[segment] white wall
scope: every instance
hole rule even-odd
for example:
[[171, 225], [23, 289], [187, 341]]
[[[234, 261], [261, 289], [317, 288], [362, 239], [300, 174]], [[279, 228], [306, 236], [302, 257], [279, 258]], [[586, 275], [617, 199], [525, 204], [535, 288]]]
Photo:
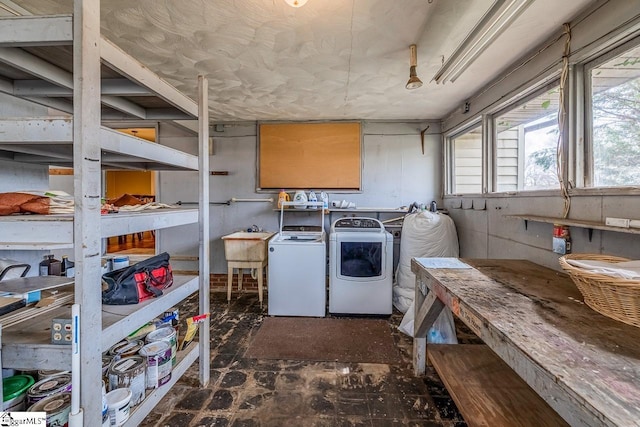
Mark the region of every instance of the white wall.
[[[440, 202], [441, 184], [441, 142], [439, 124], [431, 122], [363, 122], [363, 147], [362, 192], [338, 193], [329, 192], [330, 200], [349, 200], [361, 207], [395, 208], [409, 205], [415, 201], [427, 204], [433, 200]], [[211, 132], [214, 142], [214, 155], [210, 157], [211, 171], [228, 171], [228, 175], [211, 176], [210, 201], [225, 203], [232, 198], [277, 198], [277, 193], [256, 193], [256, 166], [257, 140], [255, 123], [226, 124], [221, 132]], [[277, 231], [279, 227], [279, 213], [274, 203], [255, 202], [212, 205], [210, 211], [212, 252], [211, 273], [226, 273], [226, 262], [221, 237], [235, 231], [246, 229], [254, 224], [265, 230]], [[190, 172], [170, 173], [160, 172], [158, 193], [161, 200], [171, 204], [177, 201], [197, 201], [197, 174]], [[197, 225], [164, 231], [160, 235], [160, 248], [178, 256], [197, 256]], [[181, 148], [195, 147], [196, 139], [177, 128], [165, 125], [160, 127], [158, 139], [159, 143]], [[319, 212], [295, 212], [293, 218], [285, 218], [285, 223], [319, 223]], [[425, 155], [421, 153], [420, 131], [430, 125], [425, 137]], [[328, 218], [324, 225], [328, 232]]]

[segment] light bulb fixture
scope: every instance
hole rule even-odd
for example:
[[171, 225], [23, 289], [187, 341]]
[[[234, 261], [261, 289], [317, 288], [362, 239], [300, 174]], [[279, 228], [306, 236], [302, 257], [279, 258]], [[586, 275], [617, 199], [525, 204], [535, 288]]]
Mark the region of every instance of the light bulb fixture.
[[292, 7], [299, 8], [297, 7], [301, 7], [307, 3], [307, 0], [285, 0], [286, 3]]
[[417, 66], [417, 56], [416, 45], [412, 44], [410, 47], [410, 76], [408, 81], [406, 85], [406, 89], [413, 90], [411, 89], [416, 89], [422, 86], [422, 82], [417, 76], [416, 68]]

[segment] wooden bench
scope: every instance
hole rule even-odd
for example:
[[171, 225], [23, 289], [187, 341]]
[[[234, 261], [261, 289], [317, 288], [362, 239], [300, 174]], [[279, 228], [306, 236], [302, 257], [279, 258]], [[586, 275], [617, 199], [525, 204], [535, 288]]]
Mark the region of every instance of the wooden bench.
[[507, 365], [485, 345], [462, 345], [430, 344], [427, 351], [428, 357], [453, 399], [469, 427], [481, 426], [488, 427], [560, 427], [569, 425]]

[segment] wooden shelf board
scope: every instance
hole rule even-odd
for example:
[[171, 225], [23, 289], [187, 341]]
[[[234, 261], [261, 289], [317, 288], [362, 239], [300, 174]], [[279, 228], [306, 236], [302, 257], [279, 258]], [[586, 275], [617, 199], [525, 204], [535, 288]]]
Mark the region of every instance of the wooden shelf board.
[[72, 248], [73, 244], [70, 242], [58, 242], [60, 243], [52, 242], [2, 242], [0, 245], [0, 250], [50, 250], [65, 249]]
[[600, 222], [585, 220], [566, 219], [553, 217], [530, 215], [521, 215], [505, 215], [506, 218], [515, 218], [527, 221], [555, 224], [570, 226], [607, 231], [619, 232], [633, 234], [640, 234], [640, 229], [609, 226]]
[[535, 427], [545, 425], [568, 426], [560, 416], [503, 361], [485, 345], [469, 345], [459, 344], [453, 345], [429, 344], [428, 349], [428, 356], [465, 420], [470, 427], [483, 426], [508, 427], [508, 426]]

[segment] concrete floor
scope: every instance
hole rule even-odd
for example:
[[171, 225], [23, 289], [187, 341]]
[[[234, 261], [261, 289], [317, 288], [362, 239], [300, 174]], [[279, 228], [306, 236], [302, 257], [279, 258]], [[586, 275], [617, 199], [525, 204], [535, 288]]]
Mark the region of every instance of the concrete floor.
[[[389, 319], [392, 335], [400, 354], [399, 361], [391, 364], [349, 363], [250, 359], [243, 356], [266, 314], [266, 308], [260, 309], [256, 294], [244, 294], [227, 305], [225, 293], [211, 293], [211, 381], [208, 387], [200, 388], [198, 382], [198, 365], [195, 363], [141, 425], [146, 427], [245, 426], [433, 426], [462, 427], [466, 424], [433, 368], [427, 367], [427, 375], [422, 378], [413, 377], [411, 361], [412, 339], [396, 330], [403, 315], [395, 312]], [[194, 296], [181, 305], [181, 316], [196, 312], [197, 300]]]

